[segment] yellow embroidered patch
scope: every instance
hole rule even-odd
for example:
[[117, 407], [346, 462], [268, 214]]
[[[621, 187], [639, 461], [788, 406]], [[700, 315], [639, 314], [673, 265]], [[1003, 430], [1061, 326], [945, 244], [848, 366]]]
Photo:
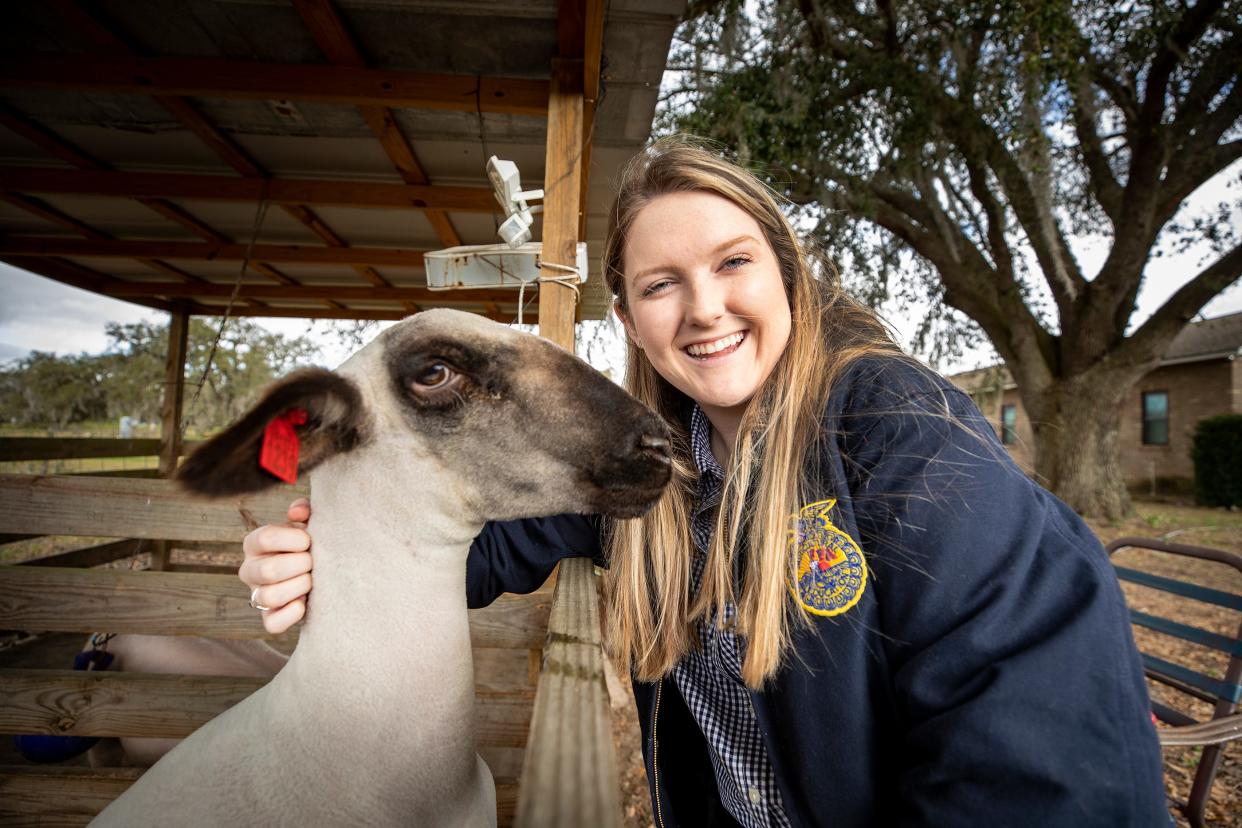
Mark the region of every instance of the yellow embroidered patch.
[[858, 545], [848, 534], [834, 525], [828, 517], [837, 499], [829, 499], [804, 506], [794, 518], [795, 523], [791, 533], [791, 550], [797, 557], [796, 582], [790, 588], [801, 607], [815, 615], [834, 616], [846, 612], [858, 602], [866, 588], [867, 580], [866, 562]]

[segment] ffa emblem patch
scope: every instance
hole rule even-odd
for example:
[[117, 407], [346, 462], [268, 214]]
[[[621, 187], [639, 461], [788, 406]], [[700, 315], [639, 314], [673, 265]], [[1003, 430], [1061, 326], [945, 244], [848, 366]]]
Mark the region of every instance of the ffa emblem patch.
[[791, 532], [791, 548], [797, 559], [796, 582], [791, 586], [795, 597], [804, 609], [816, 615], [833, 616], [843, 613], [855, 605], [865, 591], [867, 580], [866, 564], [860, 549], [854, 540], [830, 521], [829, 514], [837, 500], [831, 499], [804, 506], [795, 517], [795, 527]]

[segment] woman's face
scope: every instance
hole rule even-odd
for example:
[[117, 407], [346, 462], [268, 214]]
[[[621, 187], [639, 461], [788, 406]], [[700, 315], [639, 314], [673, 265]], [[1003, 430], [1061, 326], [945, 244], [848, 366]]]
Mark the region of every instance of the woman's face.
[[657, 372], [675, 387], [696, 401], [716, 424], [731, 422], [735, 428], [745, 407], [773, 369], [789, 339], [792, 316], [776, 258], [758, 222], [728, 199], [702, 191], [665, 194], [654, 199], [636, 214], [622, 254], [627, 312], [616, 309], [632, 338], [643, 349]]

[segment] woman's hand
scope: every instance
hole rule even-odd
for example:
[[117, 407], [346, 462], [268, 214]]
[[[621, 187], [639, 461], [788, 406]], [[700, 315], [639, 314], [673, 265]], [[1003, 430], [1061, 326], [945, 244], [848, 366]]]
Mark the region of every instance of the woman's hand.
[[281, 634], [305, 616], [307, 598], [312, 585], [311, 573], [312, 561], [310, 551], [311, 539], [305, 528], [311, 512], [309, 500], [301, 497], [290, 505], [287, 515], [290, 522], [285, 525], [265, 525], [248, 533], [242, 542], [245, 559], [238, 572], [239, 578], [251, 589], [254, 602], [271, 609], [262, 612], [264, 628], [272, 634]]

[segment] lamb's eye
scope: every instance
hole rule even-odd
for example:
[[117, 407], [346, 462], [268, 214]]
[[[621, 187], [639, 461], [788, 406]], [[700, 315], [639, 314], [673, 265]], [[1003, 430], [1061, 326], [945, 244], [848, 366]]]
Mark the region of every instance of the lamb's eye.
[[456, 375], [448, 366], [437, 361], [411, 379], [411, 386], [416, 390], [433, 390], [447, 385]]

